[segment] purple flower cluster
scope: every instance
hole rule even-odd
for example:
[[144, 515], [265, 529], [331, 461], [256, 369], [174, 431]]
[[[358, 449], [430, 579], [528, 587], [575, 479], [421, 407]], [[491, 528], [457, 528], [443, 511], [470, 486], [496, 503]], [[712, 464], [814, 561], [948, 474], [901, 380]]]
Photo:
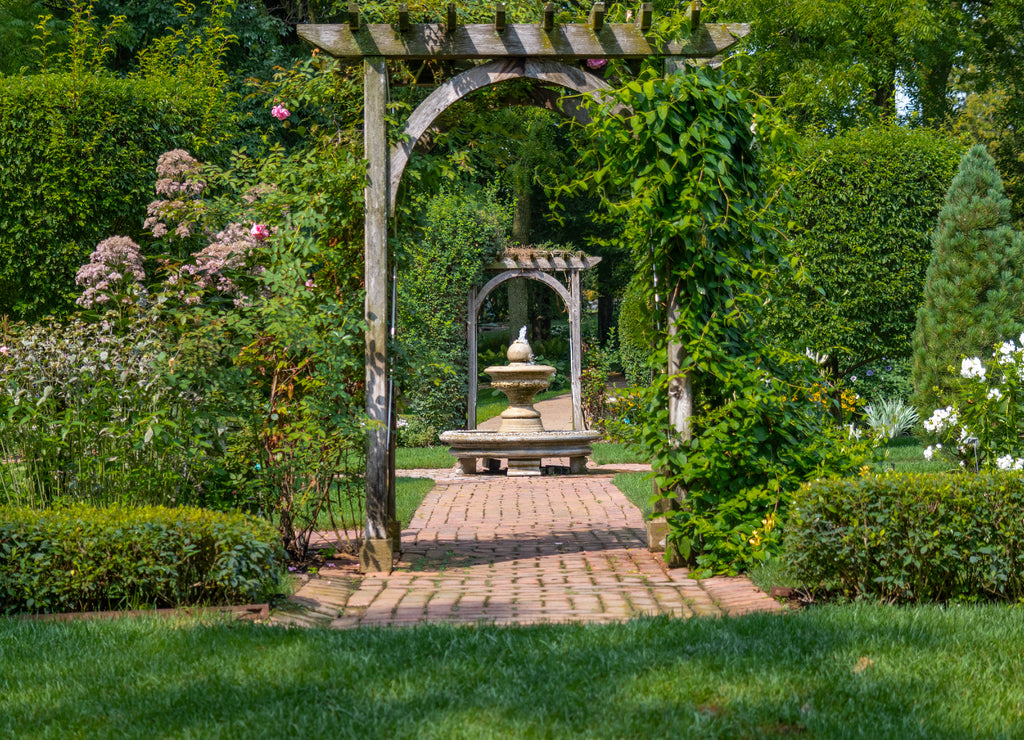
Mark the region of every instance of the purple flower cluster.
[[76, 274], [76, 285], [86, 288], [76, 302], [83, 307], [88, 308], [107, 303], [112, 299], [119, 299], [121, 303], [134, 303], [134, 297], [145, 292], [141, 284], [145, 277], [143, 266], [143, 259], [138, 245], [128, 237], [114, 236], [101, 241], [90, 257], [90, 262], [82, 266]]
[[198, 177], [202, 165], [185, 150], [177, 149], [163, 153], [157, 161], [156, 173], [158, 177], [155, 188], [157, 196], [163, 196], [147, 205], [147, 218], [144, 223], [144, 228], [150, 231], [154, 237], [160, 238], [170, 234], [174, 237], [184, 239], [194, 233], [198, 204], [197, 199], [206, 188], [206, 183]]

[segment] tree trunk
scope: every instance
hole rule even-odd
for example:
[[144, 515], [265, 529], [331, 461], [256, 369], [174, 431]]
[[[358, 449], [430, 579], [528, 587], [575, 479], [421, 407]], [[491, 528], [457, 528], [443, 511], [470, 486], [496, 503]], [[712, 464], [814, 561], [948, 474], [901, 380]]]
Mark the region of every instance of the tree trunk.
[[[518, 337], [521, 327], [527, 327], [527, 332], [531, 330], [528, 311], [529, 299], [528, 282], [524, 279], [517, 279], [508, 282], [509, 322], [509, 340], [512, 341]], [[513, 240], [523, 246], [529, 245], [531, 224], [531, 188], [529, 182], [522, 182], [525, 178], [517, 176], [513, 178], [515, 191], [515, 207], [512, 232]]]

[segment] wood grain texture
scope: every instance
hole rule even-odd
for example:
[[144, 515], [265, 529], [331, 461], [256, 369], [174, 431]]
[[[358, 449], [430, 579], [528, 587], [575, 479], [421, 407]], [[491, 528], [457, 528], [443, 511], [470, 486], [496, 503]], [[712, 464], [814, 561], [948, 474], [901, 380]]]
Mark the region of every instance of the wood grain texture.
[[371, 423], [368, 431], [366, 469], [366, 540], [382, 540], [388, 537], [387, 525], [394, 495], [389, 468], [387, 382], [387, 258], [388, 158], [385, 112], [387, 97], [387, 83], [385, 61], [382, 57], [364, 59], [364, 141], [368, 177], [365, 189], [364, 257], [365, 305], [365, 409]]
[[539, 59], [643, 58], [655, 55], [694, 57], [712, 57], [720, 54], [750, 32], [750, 24], [699, 24], [688, 38], [660, 45], [647, 38], [636, 24], [603, 24], [597, 33], [590, 24], [555, 24], [549, 32], [539, 24], [509, 24], [499, 33], [492, 24], [461, 25], [451, 28], [446, 24], [412, 24], [404, 34], [393, 24], [367, 24], [353, 32], [349, 24], [307, 24], [297, 26], [298, 35], [327, 54], [344, 59], [382, 56], [392, 59], [431, 59], [440, 60], [499, 59], [513, 57], [531, 57]]

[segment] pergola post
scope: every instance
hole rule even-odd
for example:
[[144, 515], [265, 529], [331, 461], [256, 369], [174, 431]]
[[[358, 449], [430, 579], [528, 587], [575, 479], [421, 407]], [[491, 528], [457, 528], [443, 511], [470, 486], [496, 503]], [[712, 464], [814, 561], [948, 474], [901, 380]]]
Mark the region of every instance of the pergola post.
[[391, 413], [387, 383], [387, 221], [389, 197], [389, 174], [386, 123], [385, 117], [388, 85], [384, 56], [364, 57], [364, 134], [367, 181], [365, 189], [364, 267], [365, 299], [365, 410], [370, 423], [367, 437], [366, 464], [366, 529], [359, 562], [363, 571], [391, 571], [396, 547], [392, 523], [394, 504], [393, 479], [389, 449], [393, 441], [390, 433]]
[[582, 392], [581, 383], [582, 361], [581, 316], [581, 297], [580, 274], [578, 268], [570, 271], [570, 291], [571, 301], [568, 307], [569, 313], [570, 335], [570, 359], [571, 389], [573, 409], [573, 429], [579, 431], [584, 430], [584, 423], [582, 409]]
[[478, 321], [477, 314], [478, 308], [477, 289], [474, 287], [469, 290], [467, 329], [468, 359], [467, 423], [466, 430], [476, 429], [476, 417], [478, 382]]

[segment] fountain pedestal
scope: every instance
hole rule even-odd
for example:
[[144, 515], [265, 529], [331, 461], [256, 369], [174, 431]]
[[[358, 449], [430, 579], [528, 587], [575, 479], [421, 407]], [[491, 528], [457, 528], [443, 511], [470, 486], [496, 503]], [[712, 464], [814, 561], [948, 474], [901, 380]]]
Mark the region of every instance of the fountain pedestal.
[[507, 476], [541, 476], [541, 462], [544, 457], [570, 458], [570, 473], [586, 473], [586, 457], [592, 452], [591, 443], [600, 437], [600, 433], [584, 431], [545, 431], [539, 413], [533, 406], [533, 396], [549, 386], [549, 379], [555, 372], [555, 367], [530, 363], [532, 354], [524, 336], [525, 329], [508, 350], [509, 365], [487, 367], [484, 372], [492, 377], [492, 386], [505, 394], [509, 400], [509, 406], [500, 416], [501, 421], [498, 432], [477, 430], [447, 431], [440, 435], [440, 441], [449, 445], [451, 454], [457, 458], [462, 472], [469, 474], [477, 472], [477, 460], [482, 458], [489, 461], [508, 460]]

